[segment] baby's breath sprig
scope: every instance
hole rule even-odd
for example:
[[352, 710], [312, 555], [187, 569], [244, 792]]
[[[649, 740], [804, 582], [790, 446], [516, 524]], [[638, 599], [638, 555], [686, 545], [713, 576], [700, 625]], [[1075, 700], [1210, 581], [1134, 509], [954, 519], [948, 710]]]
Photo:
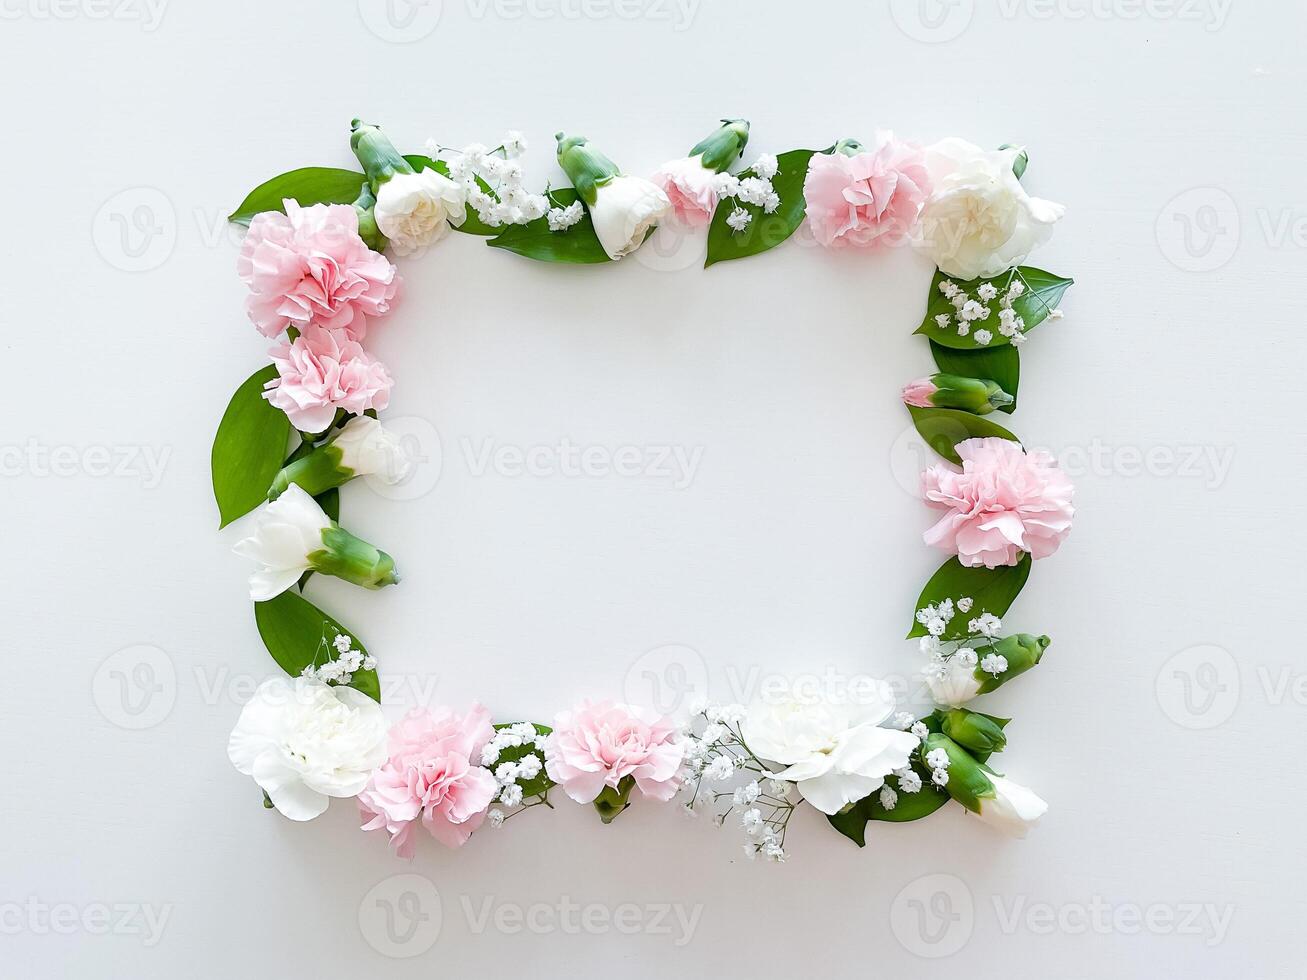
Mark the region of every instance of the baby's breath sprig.
[[789, 821], [801, 802], [792, 800], [790, 782], [776, 778], [771, 769], [750, 750], [742, 735], [740, 726], [745, 713], [743, 705], [707, 705], [697, 716], [695, 727], [703, 720], [699, 734], [688, 736], [681, 792], [688, 797], [683, 809], [692, 816], [705, 809], [713, 811], [715, 824], [720, 827], [736, 812], [745, 836], [744, 851], [751, 859], [760, 854], [770, 861], [781, 862], [786, 860], [785, 841]]
[[[992, 281], [981, 282], [974, 297], [949, 278], [940, 279], [938, 289], [953, 305], [955, 314], [942, 313], [933, 317], [937, 326], [945, 330], [956, 327], [957, 334], [964, 337], [970, 334], [977, 343], [985, 347], [993, 341], [993, 332], [976, 324], [989, 320], [992, 312], [991, 303], [997, 299], [999, 307], [998, 332], [1009, 339], [1012, 346], [1019, 346], [1027, 340], [1025, 320], [1015, 311], [1014, 302], [1027, 292], [1029, 285], [1018, 267], [1009, 271], [1001, 291]], [[1050, 307], [1036, 290], [1033, 295], [1051, 319], [1059, 319], [1062, 315], [1060, 310]]]
[[353, 638], [336, 627], [328, 621], [324, 621], [320, 640], [312, 662], [301, 671], [302, 675], [307, 678], [317, 679], [330, 684], [345, 686], [350, 684], [356, 670], [376, 670], [377, 662], [374, 657], [355, 648]]

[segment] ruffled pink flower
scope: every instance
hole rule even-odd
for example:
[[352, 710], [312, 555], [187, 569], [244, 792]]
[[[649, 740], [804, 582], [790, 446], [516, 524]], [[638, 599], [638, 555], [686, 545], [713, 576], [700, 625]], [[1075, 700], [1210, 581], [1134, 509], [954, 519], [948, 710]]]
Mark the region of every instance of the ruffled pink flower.
[[415, 708], [389, 731], [389, 759], [375, 771], [358, 800], [366, 831], [385, 829], [390, 835], [390, 844], [399, 857], [413, 858], [415, 844], [412, 834], [419, 821], [434, 838], [451, 849], [462, 846], [482, 823], [499, 787], [491, 771], [473, 762], [494, 733], [488, 710], [475, 703], [467, 713], [461, 716], [444, 707], [433, 712]]
[[304, 209], [289, 198], [283, 202], [287, 213], [265, 212], [257, 214], [251, 222], [237, 261], [238, 274], [252, 292], [246, 301], [249, 317], [261, 333], [273, 339], [290, 326], [302, 328], [311, 323], [347, 331], [351, 339], [360, 340], [366, 335], [367, 317], [385, 314], [401, 283], [395, 268], [383, 255], [369, 249], [359, 236], [357, 214], [352, 206], [319, 204]]
[[901, 395], [903, 402], [907, 405], [923, 408], [932, 407], [931, 398], [939, 388], [928, 378], [921, 378], [908, 383], [903, 387]]
[[369, 409], [381, 410], [387, 406], [393, 381], [382, 363], [370, 355], [344, 330], [311, 325], [292, 343], [281, 345], [270, 352], [280, 377], [267, 383], [264, 396], [271, 404], [285, 411], [294, 427], [304, 432], [321, 432], [331, 424], [338, 408], [359, 416]]
[[607, 786], [616, 789], [621, 780], [631, 776], [643, 795], [661, 801], [668, 801], [680, 785], [679, 770], [685, 751], [677, 726], [670, 719], [646, 710], [605, 700], [597, 703], [585, 702], [573, 711], [559, 714], [544, 749], [547, 775], [578, 803], [593, 802]]
[[993, 567], [1017, 564], [1023, 551], [1038, 560], [1054, 553], [1070, 531], [1074, 510], [1072, 503], [1074, 487], [1049, 454], [1041, 452], [1025, 453], [1018, 443], [998, 438], [974, 438], [958, 443], [956, 450], [963, 463], [962, 472], [945, 465], [936, 465], [923, 472], [923, 495], [931, 506], [948, 511], [924, 536], [926, 543], [957, 555], [962, 565]]
[[804, 185], [807, 218], [816, 240], [825, 246], [867, 246], [881, 242], [892, 244], [904, 241], [915, 224], [931, 187], [923, 150], [916, 145], [896, 140], [889, 134], [882, 134], [876, 147], [851, 157], [840, 153], [816, 154], [811, 158]]
[[710, 223], [718, 201], [716, 186], [717, 172], [703, 165], [701, 155], [670, 161], [663, 165], [653, 176], [652, 181], [663, 189], [671, 203], [678, 219], [686, 225], [701, 226]]

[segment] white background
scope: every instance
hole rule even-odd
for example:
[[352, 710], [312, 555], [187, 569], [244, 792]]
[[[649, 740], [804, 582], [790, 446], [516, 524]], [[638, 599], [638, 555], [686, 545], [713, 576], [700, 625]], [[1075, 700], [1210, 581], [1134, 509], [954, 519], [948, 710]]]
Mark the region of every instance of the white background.
[[[1293, 939], [1307, 910], [1301, 880], [1303, 670], [1297, 626], [1302, 600], [1304, 157], [1300, 4], [1186, 2], [800, 3], [445, 0], [414, 8], [373, 3], [178, 2], [5, 0], [0, 35], [4, 114], [3, 423], [4, 832], [0, 840], [0, 974], [17, 977], [442, 976], [901, 975], [962, 968], [971, 976], [1296, 977]], [[1041, 327], [1027, 347], [1017, 433], [1059, 453], [1078, 483], [1078, 525], [1062, 552], [1038, 566], [1009, 623], [1055, 638], [1040, 669], [991, 698], [989, 711], [1015, 716], [1002, 768], [1049, 799], [1051, 812], [1026, 842], [1000, 840], [954, 806], [922, 824], [874, 827], [862, 852], [805, 812], [781, 868], [744, 861], [739, 831], [640, 802], [609, 828], [574, 804], [532, 812], [454, 853], [425, 840], [413, 865], [396, 860], [343, 801], [306, 826], [261, 809], [258, 788], [228, 766], [224, 743], [250, 683], [275, 670], [254, 629], [234, 527], [219, 533], [207, 475], [210, 439], [227, 398], [267, 346], [245, 320], [225, 213], [262, 179], [301, 165], [349, 166], [348, 123], [355, 114], [382, 123], [400, 144], [494, 142], [510, 127], [528, 133], [531, 183], [559, 178], [551, 157], [554, 130], [585, 133], [633, 173], [686, 150], [724, 115], [752, 118], [750, 156], [875, 132], [1029, 144], [1031, 192], [1068, 204], [1068, 216], [1034, 263], [1077, 278], [1062, 322]], [[349, 486], [343, 522], [396, 555], [405, 582], [376, 595], [315, 578], [308, 595], [359, 631], [395, 684], [389, 707], [483, 699], [500, 718], [547, 717], [581, 694], [637, 695], [647, 668], [683, 669], [729, 698], [766, 673], [911, 673], [917, 657], [902, 637], [919, 587], [941, 558], [918, 540], [930, 517], [906, 490], [924, 456], [907, 434], [897, 386], [931, 368], [917, 325], [931, 269], [913, 254], [831, 254], [800, 244], [703, 272], [689, 255], [644, 253], [613, 268], [546, 268], [460, 235], [401, 265], [408, 292], [374, 340], [398, 380], [389, 417], [405, 420], [428, 460], [398, 501]], [[701, 452], [694, 477], [478, 473], [478, 451], [558, 445]], [[393, 946], [379, 916], [417, 911], [415, 938]]]

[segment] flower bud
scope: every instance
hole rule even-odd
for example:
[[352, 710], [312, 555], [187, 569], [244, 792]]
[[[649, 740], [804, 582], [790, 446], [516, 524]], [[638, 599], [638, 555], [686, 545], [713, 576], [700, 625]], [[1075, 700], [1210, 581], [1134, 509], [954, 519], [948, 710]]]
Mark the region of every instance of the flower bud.
[[978, 815], [982, 821], [1012, 837], [1023, 838], [1048, 809], [1048, 804], [1034, 792], [1005, 777], [991, 773], [989, 777], [992, 787], [992, 793], [981, 797]]
[[[947, 756], [947, 781], [943, 787], [951, 797], [972, 812], [980, 813], [982, 798], [994, 795], [994, 787], [983, 766], [964, 748], [945, 734], [930, 734], [923, 743], [920, 752], [923, 760], [928, 760], [932, 754], [942, 750]], [[927, 768], [937, 772], [937, 768], [926, 761]]]
[[975, 755], [983, 763], [991, 753], [1002, 751], [1007, 743], [1004, 728], [1010, 719], [1004, 719], [964, 709], [955, 709], [938, 713], [942, 716], [941, 728], [944, 734]]
[[923, 408], [932, 407], [958, 409], [981, 415], [988, 414], [998, 408], [1010, 405], [1015, 400], [996, 383], [990, 380], [969, 378], [942, 373], [912, 381], [902, 389], [902, 398], [906, 405]]
[[351, 148], [363, 167], [374, 193], [384, 183], [396, 174], [412, 174], [414, 169], [376, 125], [363, 123], [357, 118], [351, 122]]
[[598, 187], [609, 182], [621, 172], [618, 166], [598, 150], [591, 147], [587, 138], [579, 136], [568, 137], [561, 131], [555, 134], [557, 143], [557, 160], [581, 198], [592, 208], [596, 202]]
[[304, 572], [311, 570], [335, 576], [370, 589], [376, 589], [399, 582], [391, 556], [346, 531], [329, 518], [315, 500], [300, 486], [292, 484], [280, 496], [261, 511], [253, 534], [237, 543], [233, 551], [256, 562], [261, 566], [249, 576], [250, 594], [254, 601], [268, 601], [290, 588]]
[[[1036, 636], [1022, 632], [997, 641], [987, 653], [982, 653], [980, 661], [976, 668], [976, 677], [980, 682], [980, 693], [989, 693], [1038, 664], [1052, 640], [1046, 635]], [[997, 671], [983, 669], [989, 656], [999, 656], [1005, 664], [1004, 669]]]
[[1012, 167], [1012, 171], [1019, 181], [1022, 178], [1027, 168], [1029, 160], [1029, 155], [1027, 150], [1023, 147], [1017, 147], [1011, 144], [1004, 144], [999, 147], [1000, 151], [1015, 151], [1013, 156]]
[[411, 472], [412, 460], [399, 439], [370, 416], [359, 416], [350, 420], [331, 440], [288, 464], [278, 473], [268, 493], [268, 500], [276, 500], [291, 484], [298, 485], [314, 498], [332, 487], [338, 487], [358, 476], [376, 476], [391, 486], [400, 482]]
[[699, 157], [703, 166], [717, 173], [724, 172], [741, 156], [749, 138], [750, 125], [748, 121], [743, 119], [722, 120], [722, 125], [711, 134], [693, 147], [687, 156], [691, 158]]
[[865, 146], [858, 140], [851, 138], [845, 138], [840, 140], [835, 144], [834, 153], [850, 157], [857, 156], [865, 151]]
[[621, 174], [617, 165], [590, 145], [584, 137], [567, 137], [560, 131], [556, 136], [558, 162], [567, 174], [579, 196], [587, 205], [597, 238], [610, 259], [618, 260], [634, 251], [643, 243], [662, 217], [672, 210], [672, 204], [666, 193], [654, 183], [643, 178]]
[[376, 199], [370, 184], [366, 182], [362, 185], [360, 196], [352, 203], [358, 218], [358, 235], [370, 249], [379, 252], [383, 251], [388, 243], [386, 239], [377, 226], [375, 214]]

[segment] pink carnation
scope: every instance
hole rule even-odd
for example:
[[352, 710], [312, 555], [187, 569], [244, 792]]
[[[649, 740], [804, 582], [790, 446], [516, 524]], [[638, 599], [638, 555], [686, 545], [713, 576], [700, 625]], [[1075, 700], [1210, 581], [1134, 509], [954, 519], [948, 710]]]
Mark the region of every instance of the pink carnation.
[[475, 703], [465, 715], [458, 715], [444, 707], [433, 712], [415, 708], [389, 731], [389, 759], [376, 771], [358, 798], [365, 831], [384, 829], [389, 833], [391, 846], [400, 857], [413, 858], [415, 844], [412, 835], [419, 819], [431, 836], [450, 848], [461, 847], [481, 824], [499, 788], [492, 772], [473, 762], [494, 733], [488, 710]]
[[1027, 453], [1015, 442], [997, 438], [972, 438], [959, 443], [955, 449], [962, 460], [963, 471], [939, 464], [923, 472], [923, 494], [930, 505], [948, 511], [924, 536], [926, 543], [957, 555], [962, 565], [993, 567], [1016, 564], [1024, 551], [1038, 560], [1054, 553], [1071, 529], [1073, 484], [1046, 452]]
[[283, 344], [270, 352], [280, 378], [268, 382], [264, 396], [270, 403], [286, 412], [295, 428], [305, 432], [321, 432], [331, 424], [338, 408], [359, 416], [369, 409], [385, 409], [393, 381], [382, 363], [371, 356], [342, 329], [332, 329], [308, 325], [293, 343]]
[[811, 158], [804, 185], [807, 218], [816, 240], [825, 246], [868, 246], [884, 240], [891, 244], [903, 241], [914, 226], [931, 186], [923, 150], [918, 146], [896, 140], [889, 134], [882, 134], [877, 147], [851, 157], [840, 153], [816, 154]]
[[594, 801], [607, 786], [616, 789], [623, 778], [632, 777], [643, 795], [661, 801], [670, 800], [680, 785], [679, 771], [685, 749], [677, 727], [670, 719], [646, 710], [605, 700], [597, 703], [585, 702], [575, 710], [558, 715], [544, 748], [547, 775], [575, 801], [585, 804]]
[[382, 255], [369, 249], [359, 236], [357, 214], [352, 206], [319, 204], [304, 209], [291, 199], [284, 200], [285, 213], [265, 212], [254, 215], [237, 260], [237, 273], [252, 292], [247, 301], [248, 315], [259, 331], [272, 339], [291, 326], [302, 328], [311, 323], [346, 330], [352, 340], [362, 340], [368, 327], [366, 317], [385, 314], [401, 283], [394, 266]]
[[689, 226], [703, 226], [710, 222], [718, 202], [716, 187], [717, 173], [702, 163], [702, 154], [691, 157], [678, 159], [664, 164], [653, 176], [653, 182], [663, 189], [671, 203], [678, 219]]

